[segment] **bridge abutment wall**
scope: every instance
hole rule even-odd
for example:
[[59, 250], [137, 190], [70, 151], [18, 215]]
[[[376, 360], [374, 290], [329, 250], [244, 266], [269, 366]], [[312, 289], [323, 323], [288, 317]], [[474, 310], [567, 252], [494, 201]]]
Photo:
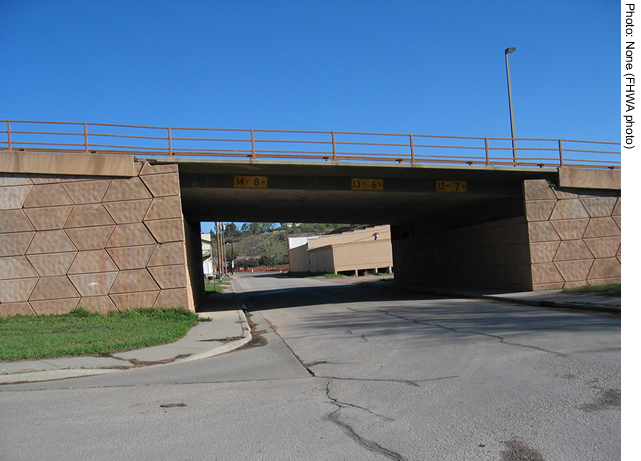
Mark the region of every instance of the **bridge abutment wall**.
[[621, 282], [621, 203], [620, 172], [561, 169], [558, 186], [543, 179], [523, 180], [523, 215], [483, 223], [436, 229], [432, 222], [424, 222], [406, 226], [393, 226], [393, 243], [395, 278], [399, 283], [421, 288], [444, 286], [536, 291], [568, 288]]
[[[193, 311], [198, 300], [204, 293], [202, 285], [191, 276], [199, 271], [189, 270], [188, 254], [197, 245], [198, 255], [196, 261], [200, 264], [200, 239], [195, 240], [193, 225], [184, 222], [177, 165], [154, 165], [118, 155], [115, 161], [116, 168], [104, 168], [106, 156], [88, 160], [90, 168], [85, 168], [78, 154], [72, 154], [79, 160], [63, 167], [52, 157], [45, 157], [52, 163], [15, 164], [0, 164], [0, 207], [0, 315], [67, 313], [79, 306], [92, 311], [126, 310], [137, 307], [182, 307]], [[70, 170], [74, 175], [58, 173]]]

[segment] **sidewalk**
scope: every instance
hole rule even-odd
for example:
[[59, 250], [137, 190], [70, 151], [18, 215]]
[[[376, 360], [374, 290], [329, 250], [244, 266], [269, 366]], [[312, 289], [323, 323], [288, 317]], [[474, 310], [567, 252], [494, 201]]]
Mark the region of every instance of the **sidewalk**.
[[211, 321], [201, 322], [190, 330], [184, 337], [173, 343], [114, 354], [110, 357], [82, 357], [62, 358], [17, 362], [0, 362], [0, 384], [44, 381], [119, 372], [144, 367], [154, 367], [197, 360], [221, 354], [238, 348], [251, 341], [251, 332], [245, 315], [233, 293], [224, 293], [208, 297], [198, 313], [201, 317], [210, 318]]
[[[210, 318], [211, 322], [201, 322], [190, 330], [186, 336], [174, 343], [115, 354], [111, 357], [78, 357], [19, 362], [0, 362], [0, 384], [44, 381], [119, 372], [142, 367], [155, 367], [207, 358], [237, 349], [251, 340], [251, 331], [242, 308], [234, 293], [226, 293], [217, 295], [209, 296], [199, 312], [199, 316]], [[421, 290], [426, 293], [455, 297], [487, 299], [547, 308], [554, 308], [588, 310], [620, 315], [621, 298], [608, 297], [594, 294], [566, 294], [558, 290], [535, 292], [521, 292], [507, 293], [495, 291], [440, 287]]]

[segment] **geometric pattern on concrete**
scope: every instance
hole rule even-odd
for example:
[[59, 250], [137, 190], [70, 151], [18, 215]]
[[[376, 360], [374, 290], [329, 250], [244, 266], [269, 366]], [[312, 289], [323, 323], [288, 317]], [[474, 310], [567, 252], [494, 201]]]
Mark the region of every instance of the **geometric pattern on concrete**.
[[154, 197], [174, 196], [178, 196], [180, 191], [178, 180], [178, 175], [172, 173], [168, 174], [162, 174], [141, 176], [141, 178]]
[[64, 227], [66, 228], [93, 227], [103, 226], [115, 224], [113, 220], [102, 204], [87, 204], [83, 205], [76, 205], [70, 215]]
[[61, 184], [44, 184], [40, 185], [34, 185], [24, 203], [24, 208], [32, 208], [58, 206], [73, 205], [73, 201]]
[[79, 204], [100, 203], [105, 194], [107, 189], [111, 182], [111, 180], [96, 180], [86, 181], [87, 180], [79, 182], [63, 183], [62, 185], [75, 204]]
[[[532, 266], [532, 284], [534, 290], [557, 289], [604, 283], [620, 282], [621, 269], [620, 256], [621, 251], [620, 204], [620, 192], [612, 190], [590, 190], [558, 189], [549, 185], [546, 180], [525, 180], [524, 185]], [[558, 198], [548, 219], [544, 217], [552, 202], [546, 188]]]
[[0, 209], [18, 209], [22, 208], [25, 200], [32, 188], [32, 184], [27, 186], [0, 187]]
[[37, 231], [62, 229], [72, 210], [73, 206], [61, 206], [59, 207], [33, 208], [23, 210]]
[[108, 253], [104, 250], [90, 250], [88, 251], [82, 251], [78, 252], [71, 266], [68, 271], [68, 274], [88, 274], [102, 272], [118, 271], [118, 267], [114, 263]]
[[117, 202], [109, 202], [104, 204], [104, 205], [108, 212], [116, 223], [119, 224], [138, 223], [142, 222], [151, 202], [151, 199], [146, 199], [144, 200], [137, 200]]
[[108, 226], [82, 228], [65, 229], [65, 232], [78, 250], [89, 250], [104, 249], [115, 227], [116, 226]]
[[29, 244], [36, 232], [21, 232], [19, 233], [12, 233], [0, 234], [0, 257], [9, 256], [15, 256], [24, 255]]
[[117, 309], [122, 311], [140, 307], [153, 307], [156, 300], [160, 292], [158, 291], [151, 292], [138, 292], [130, 293], [110, 294], [110, 297]]
[[147, 245], [143, 246], [138, 246], [115, 248], [110, 248], [106, 250], [117, 266], [119, 270], [142, 269], [146, 267], [152, 254], [156, 248], [156, 245]]
[[165, 219], [163, 220], [145, 221], [145, 224], [158, 243], [163, 243], [180, 241], [184, 241], [184, 225], [182, 219]]
[[112, 178], [85, 176], [0, 174], [0, 315], [66, 313], [79, 305], [93, 311], [102, 312], [117, 309], [158, 306], [194, 308], [186, 262], [184, 227], [178, 184], [177, 165], [152, 165], [142, 162], [134, 162], [135, 176], [130, 178]]
[[64, 253], [51, 253], [28, 255], [27, 257], [36, 271], [37, 271], [40, 277], [45, 277], [66, 275], [73, 261], [76, 256], [76, 252], [68, 252]]

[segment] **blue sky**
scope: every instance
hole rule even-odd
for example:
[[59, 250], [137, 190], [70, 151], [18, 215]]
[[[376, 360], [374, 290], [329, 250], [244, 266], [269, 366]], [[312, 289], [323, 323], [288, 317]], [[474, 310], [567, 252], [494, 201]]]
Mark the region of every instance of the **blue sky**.
[[165, 126], [378, 132], [468, 136], [510, 137], [510, 128], [504, 50], [510, 46], [518, 50], [509, 56], [517, 137], [620, 141], [620, 3], [609, 0], [469, 1], [354, 0], [350, 1], [244, 1], [170, 1], [2, 0], [0, 37], [4, 64], [0, 79], [0, 119], [86, 122]]

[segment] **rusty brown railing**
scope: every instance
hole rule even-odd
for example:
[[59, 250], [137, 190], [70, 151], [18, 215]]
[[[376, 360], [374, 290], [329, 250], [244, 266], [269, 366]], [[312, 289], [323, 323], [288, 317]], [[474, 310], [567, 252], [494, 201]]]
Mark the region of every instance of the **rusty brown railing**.
[[620, 143], [557, 139], [516, 138], [516, 150], [512, 145], [512, 138], [443, 136], [432, 135], [310, 131], [165, 127], [86, 123], [0, 120], [0, 151], [54, 151], [127, 154], [160, 157], [282, 159], [302, 161], [363, 162], [393, 162], [398, 163], [556, 168], [562, 166], [621, 169]]

